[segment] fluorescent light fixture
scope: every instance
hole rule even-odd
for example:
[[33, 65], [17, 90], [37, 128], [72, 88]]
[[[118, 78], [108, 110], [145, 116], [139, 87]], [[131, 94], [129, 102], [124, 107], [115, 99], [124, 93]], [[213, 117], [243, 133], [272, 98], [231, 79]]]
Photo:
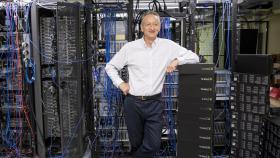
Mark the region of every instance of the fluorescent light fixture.
[[197, 0], [197, 3], [221, 3], [222, 1], [226, 1], [224, 0]]

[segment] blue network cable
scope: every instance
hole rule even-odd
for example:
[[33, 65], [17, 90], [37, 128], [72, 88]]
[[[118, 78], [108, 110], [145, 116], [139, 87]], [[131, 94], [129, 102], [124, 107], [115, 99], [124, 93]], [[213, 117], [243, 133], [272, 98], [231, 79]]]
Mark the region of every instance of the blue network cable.
[[[158, 153], [156, 153], [160, 156], [169, 156], [173, 154], [169, 152], [171, 151], [169, 150], [176, 152], [176, 140], [175, 125], [175, 121], [173, 115], [172, 109], [174, 109], [174, 101], [173, 97], [177, 97], [177, 93], [174, 91], [176, 91], [176, 87], [174, 85], [176, 84], [174, 78], [176, 74], [174, 72], [170, 74], [167, 74], [166, 77], [166, 81], [163, 89], [165, 90], [163, 91], [166, 96], [164, 96], [166, 100], [165, 104], [166, 110], [167, 108], [166, 115], [166, 122], [168, 134], [168, 144]], [[159, 37], [164, 38], [171, 39], [170, 22], [170, 17], [164, 17], [166, 18], [161, 18], [161, 29], [159, 33]]]
[[[117, 110], [115, 106], [112, 105], [116, 104], [117, 105], [120, 100], [121, 96], [121, 94], [119, 90], [115, 87], [114, 86], [111, 80], [107, 75], [105, 72], [104, 95], [107, 104], [106, 109], [106, 115], [104, 119], [105, 124], [104, 127], [108, 127], [109, 130], [106, 130], [107, 132], [113, 134], [111, 135], [107, 135], [107, 133], [104, 137], [100, 138], [104, 140], [103, 145], [104, 149], [104, 157], [114, 157], [114, 154], [116, 149], [119, 145], [118, 143], [117, 145], [118, 133], [117, 112]], [[114, 10], [112, 9], [105, 9], [104, 12], [105, 16], [104, 19], [105, 41], [105, 57], [106, 63], [110, 61], [112, 53], [116, 53], [116, 44], [115, 40], [116, 32], [116, 14]], [[106, 148], [112, 151], [106, 152]]]
[[[29, 83], [30, 84], [34, 82], [35, 80], [35, 74], [36, 76], [35, 71], [36, 73], [35, 68], [35, 62], [31, 59], [27, 59], [25, 66], [25, 78], [28, 84]], [[31, 66], [32, 70], [32, 75], [31, 80], [28, 75], [29, 73], [28, 74], [29, 70], [28, 72], [29, 66]]]
[[[231, 70], [231, 61], [230, 50], [231, 42], [230, 44], [231, 38], [230, 40], [231, 16], [231, 1], [229, 0], [223, 0], [222, 3], [222, 16], [221, 20], [222, 24], [222, 29], [225, 27], [223, 27], [225, 20], [224, 22], [225, 17], [227, 21], [226, 44], [225, 56], [226, 56], [225, 64], [225, 68], [229, 70]], [[229, 107], [228, 101], [224, 101], [225, 105], [224, 106], [224, 112], [226, 117], [225, 132], [226, 148], [222, 151], [223, 152], [219, 155], [215, 157], [222, 157], [228, 151], [229, 143], [227, 138], [226, 138], [228, 133], [229, 135], [230, 131], [230, 110], [229, 111], [230, 105]], [[222, 37], [221, 46], [225, 43], [223, 43], [224, 40], [223, 29], [222, 33]], [[217, 28], [214, 32], [213, 38], [214, 37], [215, 37]], [[215, 13], [216, 11], [216, 3], [215, 5]], [[219, 61], [219, 59], [216, 64], [216, 66]], [[219, 49], [219, 55], [220, 53], [221, 49], [220, 51]], [[213, 152], [217, 154], [219, 154], [215, 152], [215, 151]], [[218, 25], [217, 29], [219, 27]], [[215, 18], [214, 21], [215, 23]]]
[[[34, 82], [36, 74], [34, 73], [36, 72], [35, 69], [35, 63], [31, 58], [31, 56], [29, 60], [25, 55], [25, 57], [26, 61], [25, 62], [25, 78], [27, 82], [28, 83], [30, 84]], [[26, 30], [25, 31], [24, 29], [25, 33], [29, 34], [29, 38], [31, 41], [30, 26], [30, 12], [32, 3], [33, 2], [29, 3], [24, 7], [24, 12], [25, 26]], [[28, 70], [30, 66], [32, 69], [32, 76], [30, 79], [29, 76]], [[24, 54], [26, 55], [28, 54]], [[26, 39], [25, 40], [26, 42]]]
[[[14, 71], [13, 67], [17, 67], [17, 63], [14, 62], [14, 59], [18, 59], [17, 55], [15, 52], [16, 49], [14, 35], [13, 31], [16, 26], [14, 22], [18, 16], [17, 13], [17, 7], [19, 7], [15, 4], [7, 3], [6, 6], [6, 28], [7, 26], [6, 42], [5, 46], [8, 50], [6, 56], [6, 68], [5, 77], [6, 81], [5, 84], [6, 84], [4, 88], [3, 86], [4, 98], [3, 96], [5, 108], [7, 109], [6, 114], [6, 122], [5, 133], [3, 129], [2, 134], [2, 138], [12, 151], [9, 155], [13, 156], [14, 151], [18, 158], [19, 156], [20, 158], [20, 150], [18, 149], [18, 145], [16, 144], [17, 140], [18, 137], [21, 137], [21, 129], [18, 123], [14, 122], [13, 123], [15, 124], [11, 125], [11, 123], [12, 113], [11, 108], [14, 104], [13, 105], [13, 100], [15, 96], [16, 98], [16, 103], [18, 104], [17, 100], [18, 102], [19, 97], [16, 97], [20, 95], [21, 94], [16, 94], [19, 92], [11, 93], [11, 91], [14, 87], [12, 86], [14, 81], [15, 81], [12, 77], [17, 75], [18, 71]], [[18, 106], [16, 105], [16, 106], [15, 116], [20, 116], [17, 108]], [[18, 131], [19, 135], [15, 132], [13, 131]], [[11, 129], [12, 126], [14, 126], [14, 129]], [[22, 98], [19, 100], [22, 101]], [[17, 70], [19, 69], [14, 69]]]

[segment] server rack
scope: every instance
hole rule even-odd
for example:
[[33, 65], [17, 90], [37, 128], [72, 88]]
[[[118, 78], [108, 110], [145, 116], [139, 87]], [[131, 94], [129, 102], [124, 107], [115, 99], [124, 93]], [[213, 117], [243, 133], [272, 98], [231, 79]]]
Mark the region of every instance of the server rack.
[[215, 79], [216, 97], [215, 106], [213, 115], [214, 119], [214, 136], [213, 141], [214, 153], [216, 156], [221, 155], [228, 155], [228, 154], [230, 150], [230, 124], [231, 120], [230, 116], [230, 107], [229, 100], [230, 94], [231, 72], [228, 70], [215, 70]]
[[190, 157], [212, 157], [213, 147], [212, 142], [213, 144], [213, 113], [215, 100], [214, 75], [214, 64], [187, 64], [179, 67], [179, 94], [178, 117], [178, 146], [177, 157], [182, 158], [187, 155]]
[[280, 118], [278, 117], [273, 116], [264, 119], [265, 124], [262, 130], [263, 130], [263, 134], [264, 133], [262, 138], [263, 142], [261, 145], [262, 147], [262, 158], [275, 158], [280, 157], [280, 147], [279, 142], [280, 142], [279, 138], [280, 126]]
[[[122, 13], [126, 10], [120, 10], [117, 3], [104, 3], [102, 6], [101, 11], [96, 13], [97, 15], [99, 24], [98, 33], [98, 38], [94, 63], [92, 68], [93, 76], [93, 83], [94, 97], [93, 95], [94, 104], [93, 108], [94, 116], [95, 139], [93, 151], [96, 157], [123, 157], [127, 156], [130, 150], [130, 146], [128, 138], [127, 128], [124, 120], [123, 111], [123, 96], [120, 90], [112, 84], [111, 80], [105, 71], [106, 63], [121, 49], [123, 45], [127, 43], [127, 18], [120, 18], [116, 17], [117, 13]], [[119, 72], [125, 82], [128, 78], [128, 77], [125, 68]]]
[[[271, 56], [267, 55], [238, 55], [235, 70], [237, 71], [233, 73], [233, 80], [231, 84], [231, 94], [230, 98], [231, 116], [232, 121], [231, 125], [232, 129], [231, 140], [231, 146], [230, 157], [240, 158], [238, 157], [247, 158], [256, 158], [261, 157], [262, 141], [262, 134], [263, 118], [267, 117], [268, 111], [269, 101], [268, 97], [270, 81], [270, 74], [271, 70], [272, 62]], [[260, 69], [258, 67], [261, 65]]]
[[85, 64], [91, 60], [87, 59], [85, 41], [84, 37], [85, 35], [84, 17], [82, 13], [83, 9], [79, 3], [61, 3], [57, 2], [55, 9], [46, 9], [33, 4], [32, 9], [32, 18], [33, 56], [36, 63], [36, 72], [39, 77], [35, 84], [35, 91], [34, 95], [36, 107], [37, 133], [37, 152], [40, 158], [56, 156], [71, 157], [82, 157], [85, 149], [85, 138], [86, 134], [85, 125], [85, 106], [91, 106], [88, 98], [83, 97], [83, 93], [87, 91], [90, 87], [85, 87]]
[[31, 97], [32, 93], [32, 85], [35, 78], [33, 69], [34, 63], [30, 56], [30, 29], [28, 26], [29, 22], [28, 15], [30, 14], [29, 9], [25, 10], [22, 4], [18, 3], [7, 2], [3, 8], [0, 8], [0, 25], [3, 27], [0, 27], [0, 136], [0, 157], [30, 157], [34, 155], [35, 143], [34, 123], [32, 119], [33, 105], [33, 101]]

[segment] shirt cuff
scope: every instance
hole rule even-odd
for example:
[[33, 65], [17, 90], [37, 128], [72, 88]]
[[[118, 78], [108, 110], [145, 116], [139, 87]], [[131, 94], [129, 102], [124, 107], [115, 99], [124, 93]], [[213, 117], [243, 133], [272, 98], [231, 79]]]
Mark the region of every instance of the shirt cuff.
[[114, 84], [118, 89], [120, 85], [120, 84], [124, 82], [122, 79], [116, 79], [115, 83]]
[[175, 58], [178, 60], [178, 65], [180, 65], [184, 64], [183, 61], [185, 60], [184, 57], [179, 57]]

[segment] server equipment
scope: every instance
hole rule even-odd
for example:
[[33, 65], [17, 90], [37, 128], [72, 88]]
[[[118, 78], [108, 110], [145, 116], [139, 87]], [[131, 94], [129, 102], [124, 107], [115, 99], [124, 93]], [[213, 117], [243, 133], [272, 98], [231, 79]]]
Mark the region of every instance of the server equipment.
[[32, 157], [35, 153], [35, 138], [34, 123], [30, 114], [33, 110], [32, 93], [32, 84], [35, 79], [34, 68], [34, 63], [30, 55], [30, 48], [31, 44], [30, 39], [29, 17], [30, 5], [26, 6], [26, 11], [20, 3], [13, 3], [7, 2], [0, 9], [0, 77], [0, 150], [0, 157]]
[[[162, 100], [164, 104], [163, 125], [162, 135], [161, 142], [161, 146], [160, 150], [157, 154], [157, 156], [161, 157], [162, 156], [176, 156], [177, 148], [177, 126], [176, 121], [177, 123], [178, 97], [178, 89], [179, 85], [178, 80], [179, 74], [177, 70], [173, 72], [166, 74], [162, 94]], [[159, 37], [164, 38], [171, 39], [171, 30], [170, 21], [171, 23], [170, 17], [161, 17], [161, 29], [159, 33]]]
[[265, 118], [265, 125], [263, 129], [263, 133], [264, 133], [262, 140], [263, 138], [262, 149], [262, 158], [276, 158], [280, 157], [280, 137], [279, 139], [280, 131], [280, 118], [278, 117], [272, 117], [270, 118]]
[[56, 10], [42, 8], [34, 4], [32, 7], [33, 51], [33, 56], [36, 63], [36, 72], [38, 77], [34, 85], [35, 92], [34, 97], [36, 106], [37, 132], [37, 143], [38, 155], [40, 158], [49, 157], [82, 157], [85, 151], [85, 138], [86, 134], [85, 125], [85, 106], [91, 106], [89, 103], [90, 98], [84, 97], [85, 91], [91, 87], [85, 87], [85, 81], [84, 72], [86, 72], [85, 65], [89, 60], [85, 59], [86, 56], [84, 34], [84, 18], [82, 12], [82, 6], [78, 3], [58, 3], [56, 5]]
[[213, 113], [215, 100], [214, 71], [214, 64], [187, 64], [179, 67], [179, 91], [178, 116], [178, 137], [177, 158], [183, 158], [187, 155], [194, 158], [197, 157], [204, 157], [208, 158], [212, 157], [213, 143]]
[[[271, 65], [271, 56], [267, 55], [239, 55], [237, 58], [236, 70], [239, 72], [233, 72], [233, 80], [231, 86], [231, 95], [230, 99], [231, 109], [231, 117], [232, 121], [231, 125], [232, 129], [232, 133], [231, 148], [230, 157], [239, 158], [239, 157], [246, 158], [256, 158], [261, 157], [262, 153], [261, 152], [261, 137], [262, 133], [261, 129], [263, 122], [262, 123], [263, 118], [267, 115], [268, 111], [269, 100], [268, 96], [270, 79], [269, 74], [269, 69]], [[263, 63], [262, 68], [257, 71], [255, 66], [260, 64]], [[245, 63], [245, 58], [246, 60], [246, 66]]]
[[[94, 112], [95, 139], [93, 150], [93, 155], [96, 157], [127, 157], [130, 150], [130, 147], [127, 130], [123, 113], [123, 97], [122, 93], [118, 88], [114, 86], [111, 80], [105, 71], [105, 67], [107, 62], [121, 49], [123, 45], [127, 43], [126, 36], [126, 28], [127, 22], [126, 18], [116, 17], [117, 13], [125, 12], [119, 8], [115, 7], [116, 3], [110, 4], [104, 4], [102, 11], [98, 13], [98, 15], [101, 27], [100, 27], [99, 31], [100, 38], [98, 42], [98, 46], [96, 50], [96, 54], [97, 58], [94, 59], [94, 63], [92, 68], [93, 76], [93, 84], [94, 96], [93, 94], [94, 103], [93, 110]], [[119, 72], [123, 80], [126, 81], [128, 80], [128, 75], [125, 68]]]
[[214, 136], [213, 141], [214, 151], [213, 149], [214, 156], [221, 155], [226, 155], [229, 153], [230, 147], [230, 117], [230, 111], [229, 100], [230, 92], [231, 72], [228, 70], [215, 70], [216, 90], [216, 97], [214, 113], [213, 118], [214, 116]]

